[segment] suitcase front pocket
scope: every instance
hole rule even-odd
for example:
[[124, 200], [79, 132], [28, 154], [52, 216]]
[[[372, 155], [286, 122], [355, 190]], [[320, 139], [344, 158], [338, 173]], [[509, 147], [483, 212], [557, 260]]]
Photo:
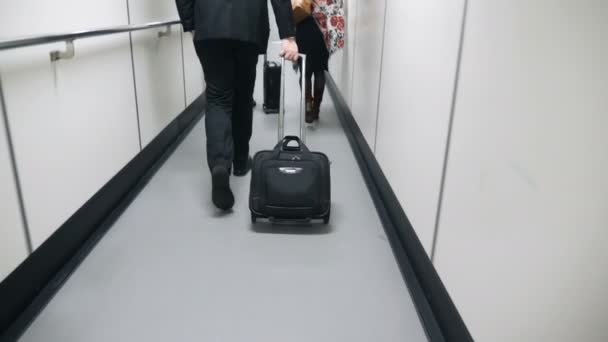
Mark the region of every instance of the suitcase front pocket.
[[318, 184], [317, 169], [313, 162], [306, 161], [298, 162], [271, 162], [266, 165], [265, 180], [266, 185], [267, 205], [272, 207], [290, 209], [310, 210], [319, 206], [319, 188]]

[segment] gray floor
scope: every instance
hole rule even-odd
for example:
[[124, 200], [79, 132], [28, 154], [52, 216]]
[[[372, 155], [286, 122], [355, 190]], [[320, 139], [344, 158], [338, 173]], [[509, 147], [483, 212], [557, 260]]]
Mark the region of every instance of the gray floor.
[[[24, 335], [21, 341], [49, 342], [222, 341], [248, 342], [427, 341], [408, 291], [402, 279], [374, 207], [347, 141], [333, 109], [330, 98], [326, 96], [320, 125], [309, 133], [309, 147], [327, 152], [332, 162], [332, 224], [320, 228], [251, 224], [247, 204], [249, 177], [232, 181], [237, 200], [234, 211], [226, 215], [218, 213], [211, 204], [209, 196], [210, 183], [208, 171], [204, 165], [204, 127], [202, 122], [197, 126], [83, 263]], [[252, 150], [266, 149], [274, 145], [276, 137], [276, 116], [263, 115], [257, 107]], [[298, 87], [291, 69], [288, 73], [288, 121], [291, 132], [297, 131], [296, 95]], [[256, 87], [256, 99], [261, 103], [261, 91]]]

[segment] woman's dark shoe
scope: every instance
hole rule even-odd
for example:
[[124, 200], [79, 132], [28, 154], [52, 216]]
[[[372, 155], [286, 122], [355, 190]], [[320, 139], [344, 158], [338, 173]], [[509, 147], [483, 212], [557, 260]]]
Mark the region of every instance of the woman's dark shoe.
[[317, 121], [319, 120], [320, 112], [318, 109], [314, 111], [313, 110], [312, 117], [313, 121]]
[[307, 124], [311, 124], [314, 123], [315, 120], [313, 115], [312, 114], [312, 113], [307, 112], [305, 117], [305, 121]]
[[317, 98], [316, 97], [313, 101], [311, 114], [313, 121], [318, 121], [319, 119], [320, 112], [321, 100], [317, 100]]
[[235, 161], [234, 160], [233, 167], [234, 168], [233, 173], [234, 175], [240, 177], [244, 176], [251, 170], [252, 164], [252, 159], [249, 155], [245, 162], [239, 161], [241, 162]]
[[325, 89], [325, 74], [322, 72], [318, 73], [315, 73], [314, 89], [313, 110], [312, 109], [313, 114], [313, 118], [315, 121], [319, 120], [320, 107], [322, 102]]
[[230, 188], [229, 181], [230, 174], [228, 170], [225, 166], [217, 165], [212, 170], [212, 201], [216, 207], [222, 210], [230, 210], [233, 206], [235, 201], [234, 196]]
[[305, 111], [306, 109], [305, 116], [305, 120], [307, 124], [310, 124], [314, 122], [315, 121], [314, 114], [314, 109], [313, 111], [314, 105], [313, 106], [314, 101], [312, 99], [308, 100], [307, 98], [306, 104]]

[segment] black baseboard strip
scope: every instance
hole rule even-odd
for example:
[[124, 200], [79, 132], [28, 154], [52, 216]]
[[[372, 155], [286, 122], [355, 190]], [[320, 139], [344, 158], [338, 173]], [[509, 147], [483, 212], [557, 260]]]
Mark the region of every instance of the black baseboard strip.
[[405, 281], [415, 302], [420, 317], [430, 342], [468, 342], [473, 340], [466, 326], [404, 211], [358, 125], [332, 77], [328, 73], [327, 84], [339, 117], [381, 219]]
[[173, 152], [194, 126], [202, 117], [205, 104], [204, 93], [192, 103], [132, 160], [107, 183], [0, 284], [0, 342], [16, 341], [24, 332], [103, 236], [129, 205], [145, 185]]

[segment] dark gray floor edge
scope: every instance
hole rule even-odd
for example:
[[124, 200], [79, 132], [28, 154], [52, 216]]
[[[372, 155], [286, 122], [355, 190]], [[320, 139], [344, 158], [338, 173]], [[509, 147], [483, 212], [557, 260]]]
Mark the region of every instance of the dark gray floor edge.
[[335, 104], [338, 115], [363, 175], [377, 210], [406, 283], [409, 289], [430, 341], [465, 342], [473, 340], [465, 324], [406, 215], [358, 125], [331, 75], [327, 73], [328, 87]]
[[5, 342], [17, 340], [108, 230], [116, 219], [122, 214], [141, 190], [204, 115], [205, 97], [203, 93], [180, 114], [151, 142], [105, 185], [3, 281], [0, 285], [0, 342]]

